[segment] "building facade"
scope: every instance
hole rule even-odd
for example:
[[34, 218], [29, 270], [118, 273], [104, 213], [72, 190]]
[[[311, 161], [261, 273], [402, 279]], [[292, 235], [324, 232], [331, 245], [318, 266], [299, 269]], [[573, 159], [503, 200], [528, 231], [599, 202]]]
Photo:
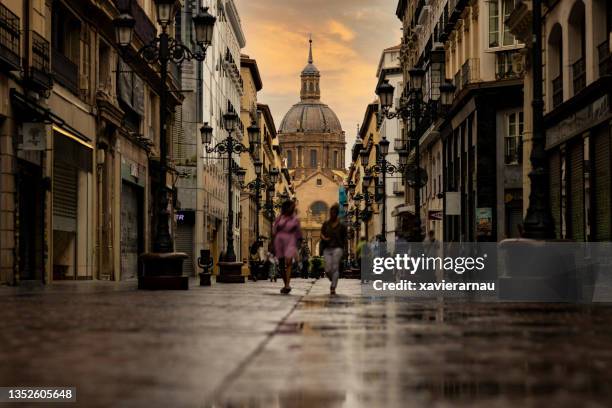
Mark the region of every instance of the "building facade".
[[[544, 123], [549, 171], [550, 204], [555, 225], [556, 238], [580, 241], [610, 241], [612, 237], [612, 218], [611, 135], [612, 113], [610, 106], [612, 83], [612, 55], [610, 46], [612, 33], [612, 2], [603, 0], [582, 0], [574, 1], [558, 0], [547, 3], [543, 12], [542, 33], [543, 55]], [[509, 29], [526, 43], [531, 36], [531, 1], [524, 1], [519, 3], [507, 20]], [[526, 62], [525, 98], [524, 109], [528, 113], [532, 92], [531, 79], [534, 68], [527, 57]], [[528, 174], [531, 139], [526, 137], [523, 162], [527, 164], [523, 174]], [[532, 115], [525, 115], [526, 134], [531, 135]], [[528, 178], [523, 182], [528, 186]]]
[[[1, 240], [0, 281], [13, 284], [23, 280], [50, 282], [55, 280], [128, 279], [136, 277], [138, 255], [150, 248], [152, 232], [150, 218], [152, 183], [162, 182], [171, 187], [172, 173], [164, 181], [154, 178], [159, 161], [159, 77], [157, 68], [135, 58], [126, 58], [116, 47], [112, 22], [122, 10], [129, 11], [136, 20], [133, 50], [149, 42], [157, 33], [152, 1], [134, 2], [112, 1], [92, 2], [55, 0], [47, 2], [11, 1], [0, 4], [1, 29], [3, 69], [0, 80], [2, 96], [0, 164], [2, 168], [0, 218]], [[168, 79], [171, 106], [180, 105], [179, 79], [175, 69]], [[173, 129], [174, 115], [170, 115], [169, 127]]]
[[290, 109], [284, 117], [279, 128], [280, 147], [294, 186], [297, 199], [297, 206], [305, 238], [308, 242], [311, 253], [318, 254], [321, 226], [328, 213], [330, 206], [339, 201], [339, 189], [346, 175], [344, 162], [345, 138], [340, 122], [332, 109], [321, 101], [320, 72], [313, 63], [312, 47], [311, 39], [308, 62], [301, 74], [301, 100]]
[[[522, 173], [522, 140], [524, 123], [523, 106], [523, 44], [511, 33], [505, 21], [514, 8], [514, 1], [444, 0], [425, 3], [401, 0], [398, 4], [397, 15], [403, 21], [402, 60], [405, 81], [409, 80], [409, 70], [417, 66], [425, 70], [421, 107], [423, 115], [416, 133], [421, 149], [419, 164], [428, 172], [428, 181], [421, 191], [421, 221], [434, 222], [440, 217], [439, 210], [443, 209], [443, 240], [448, 241], [495, 241], [519, 235], [523, 212]], [[449, 107], [440, 104], [440, 85], [447, 81], [452, 82], [455, 87], [455, 94]], [[439, 224], [432, 229], [440, 236]]]

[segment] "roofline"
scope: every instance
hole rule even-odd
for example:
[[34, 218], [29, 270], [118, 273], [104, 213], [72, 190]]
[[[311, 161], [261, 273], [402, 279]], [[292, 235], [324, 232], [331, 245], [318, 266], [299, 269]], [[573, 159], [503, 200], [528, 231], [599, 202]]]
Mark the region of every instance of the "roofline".
[[[377, 68], [377, 77], [379, 77], [383, 65], [384, 59], [385, 54], [390, 53], [394, 51], [399, 51], [401, 47], [401, 45], [395, 45], [397, 46], [390, 47], [383, 50], [379, 59], [379, 62]], [[400, 66], [399, 61], [398, 63], [398, 69]]]
[[244, 55], [241, 55], [241, 62], [240, 60], [241, 67], [245, 67], [249, 69], [255, 83], [256, 90], [258, 91], [262, 90], [263, 86], [262, 80], [260, 74], [256, 60]]
[[234, 0], [226, 0], [225, 5], [225, 11], [229, 18], [230, 23], [236, 35], [237, 40], [240, 48], [244, 48], [246, 45], [246, 38], [241, 26], [241, 23], [238, 11], [234, 2]]
[[277, 132], [275, 124], [269, 105], [265, 104], [258, 103], [257, 105], [257, 109], [263, 113], [264, 119], [267, 123], [268, 127], [272, 132], [273, 136], [273, 138], [275, 138], [277, 134]]
[[370, 103], [367, 107], [365, 112], [363, 122], [362, 120], [362, 125], [359, 131], [359, 135], [362, 140], [365, 139], [365, 133], [367, 133], [367, 129], [369, 128], [369, 123], [370, 119], [374, 114], [378, 112], [378, 103]]

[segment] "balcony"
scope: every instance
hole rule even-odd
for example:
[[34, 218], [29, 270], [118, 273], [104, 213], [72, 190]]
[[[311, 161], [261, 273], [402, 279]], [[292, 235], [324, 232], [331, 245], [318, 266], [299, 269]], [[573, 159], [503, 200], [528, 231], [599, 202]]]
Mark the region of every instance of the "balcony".
[[612, 75], [612, 54], [610, 50], [609, 40], [606, 40], [598, 46], [599, 62], [599, 76]]
[[553, 108], [555, 108], [560, 105], [563, 101], [563, 84], [562, 75], [559, 75], [557, 78], [553, 79], [552, 84], [552, 92], [553, 104]]
[[520, 77], [519, 73], [514, 71], [513, 63], [513, 59], [517, 57], [520, 51], [512, 50], [514, 51], [502, 51], [496, 53], [496, 80], [513, 79]]
[[78, 77], [79, 79], [78, 65], [72, 61], [57, 49], [53, 48], [52, 51], [52, 67], [55, 81], [68, 89], [75, 94], [79, 94], [79, 88]]
[[458, 92], [470, 84], [480, 81], [479, 70], [479, 58], [473, 58], [465, 61], [460, 70], [457, 71], [454, 78], [454, 83], [457, 92]]
[[0, 3], [0, 64], [2, 68], [11, 71], [20, 69], [20, 27], [19, 18], [7, 8]]
[[29, 78], [30, 84], [35, 90], [42, 91], [50, 89], [53, 84], [52, 76], [50, 70], [50, 45], [48, 41], [35, 32], [32, 32], [32, 63], [30, 67], [30, 73]]
[[586, 66], [584, 58], [581, 58], [572, 64], [573, 89], [574, 94], [576, 94], [585, 88], [586, 84]]
[[394, 150], [397, 151], [406, 150], [407, 146], [406, 140], [400, 138], [396, 138], [395, 140], [394, 138]]

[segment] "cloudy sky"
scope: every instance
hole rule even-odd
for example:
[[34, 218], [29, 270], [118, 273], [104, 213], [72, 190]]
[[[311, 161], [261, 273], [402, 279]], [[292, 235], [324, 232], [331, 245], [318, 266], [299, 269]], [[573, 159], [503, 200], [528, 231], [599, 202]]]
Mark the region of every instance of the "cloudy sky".
[[313, 45], [314, 63], [321, 72], [321, 84], [322, 100], [336, 112], [347, 135], [347, 148], [351, 147], [355, 137], [357, 124], [362, 120], [367, 104], [375, 99], [376, 71], [381, 52], [385, 48], [398, 44], [401, 36], [401, 25], [395, 14], [397, 0], [236, 0], [247, 42], [244, 52], [257, 60], [264, 87], [258, 98], [259, 102], [270, 104], [278, 128], [284, 115], [292, 105], [299, 101], [299, 75], [307, 61], [309, 32], [313, 34]]

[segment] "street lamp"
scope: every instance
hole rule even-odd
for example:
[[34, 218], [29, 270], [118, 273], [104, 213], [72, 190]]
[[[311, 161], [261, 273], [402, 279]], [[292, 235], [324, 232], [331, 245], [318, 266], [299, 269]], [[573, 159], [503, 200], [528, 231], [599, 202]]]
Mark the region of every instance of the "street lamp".
[[361, 163], [364, 168], [365, 168], [368, 166], [369, 162], [369, 156], [370, 154], [368, 150], [362, 149], [360, 152]]
[[214, 30], [215, 17], [208, 13], [208, 7], [204, 7], [199, 10], [197, 15], [192, 18], [194, 25], [194, 29], [195, 33], [196, 43], [202, 47], [208, 47], [212, 42]]
[[254, 168], [256, 176], [258, 177], [261, 175], [263, 164], [261, 161], [257, 160], [254, 163]]
[[425, 72], [422, 68], [413, 68], [409, 70], [410, 89], [414, 90], [419, 91], [422, 89]]
[[213, 128], [206, 122], [200, 129], [200, 130], [202, 145], [207, 145], [211, 143], [212, 141], [213, 132]]
[[[197, 51], [193, 51], [178, 39], [172, 38], [168, 32], [168, 27], [175, 17], [175, 11], [176, 0], [155, 0], [157, 16], [162, 29], [158, 36], [138, 50], [136, 55], [149, 64], [159, 64], [160, 70], [160, 85], [159, 127], [160, 131], [159, 144], [159, 167], [158, 178], [159, 182], [155, 183], [156, 210], [153, 215], [155, 227], [155, 234], [153, 242], [153, 254], [147, 254], [143, 258], [144, 274], [182, 275], [182, 260], [185, 254], [176, 254], [172, 256], [159, 256], [159, 254], [174, 253], [174, 241], [170, 231], [170, 227], [172, 211], [170, 204], [175, 200], [170, 199], [173, 190], [167, 186], [168, 156], [167, 130], [168, 126], [167, 122], [169, 109], [167, 84], [168, 70], [168, 63], [173, 62], [179, 65], [184, 61], [196, 60], [204, 61], [206, 57], [206, 51], [211, 42], [203, 42]], [[135, 25], [135, 21], [129, 10], [124, 10], [119, 17], [114, 20], [114, 25], [117, 44], [125, 51], [132, 42]], [[212, 32], [216, 18], [210, 15], [204, 19], [195, 19], [193, 22], [197, 30]], [[209, 137], [208, 128], [202, 134], [203, 139]]]
[[135, 24], [135, 20], [130, 14], [126, 13], [122, 13], [119, 17], [114, 20], [115, 32], [116, 40], [118, 44], [121, 48], [125, 48], [131, 44], [133, 37], [134, 30]]
[[[403, 96], [400, 100], [400, 104], [393, 113], [391, 110], [394, 91], [394, 87], [386, 82], [378, 86], [377, 91], [379, 98], [383, 117], [387, 119], [400, 118], [404, 121], [404, 127], [410, 131], [412, 146], [407, 147], [415, 150], [415, 166], [408, 166], [408, 159], [409, 151], [398, 149], [400, 164], [393, 169], [406, 176], [413, 175], [412, 181], [407, 184], [414, 188], [415, 214], [416, 219], [412, 238], [419, 243], [422, 239], [420, 205], [420, 190], [424, 185], [427, 175], [424, 169], [420, 168], [420, 149], [419, 142], [420, 120], [424, 119], [425, 113], [421, 107], [422, 99], [422, 90], [425, 72], [422, 68], [415, 67], [409, 70], [409, 96]], [[381, 173], [389, 173], [390, 166], [383, 157], [378, 164]], [[380, 146], [381, 151], [388, 149], [387, 146]]]
[[532, 5], [533, 14], [532, 25], [533, 40], [531, 57], [533, 70], [532, 81], [533, 96], [532, 109], [533, 122], [532, 143], [532, 149], [530, 157], [531, 170], [528, 176], [531, 184], [528, 209], [524, 221], [524, 237], [534, 239], [551, 239], [555, 237], [555, 223], [551, 212], [549, 192], [549, 171], [547, 157], [545, 150], [546, 140], [543, 111], [544, 105], [543, 97], [542, 30], [542, 0], [533, 0]]
[[440, 99], [442, 106], [447, 107], [451, 105], [452, 105], [454, 93], [456, 88], [453, 84], [448, 81], [446, 81], [441, 85], [440, 86]]
[[222, 141], [212, 147], [206, 147], [207, 153], [212, 153], [227, 154], [226, 158], [228, 163], [227, 182], [228, 203], [227, 242], [224, 263], [221, 267], [221, 273], [225, 273], [223, 267], [227, 267], [227, 273], [233, 276], [240, 263], [236, 263], [236, 258], [233, 240], [233, 205], [232, 182], [232, 175], [235, 173], [241, 185], [244, 182], [245, 170], [233, 166], [233, 154], [241, 154], [247, 152], [253, 151], [256, 145], [252, 144], [248, 147], [244, 145], [231, 134], [237, 129], [238, 116], [232, 108], [227, 113], [223, 115], [224, 128], [228, 132], [228, 136]]

